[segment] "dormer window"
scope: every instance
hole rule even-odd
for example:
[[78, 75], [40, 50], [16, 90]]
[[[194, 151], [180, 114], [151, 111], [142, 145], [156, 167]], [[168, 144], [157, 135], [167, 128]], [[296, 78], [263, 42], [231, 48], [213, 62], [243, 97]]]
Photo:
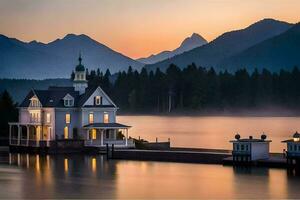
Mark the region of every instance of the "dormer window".
[[37, 97], [35, 96], [33, 96], [30, 100], [30, 107], [41, 107], [41, 105]]
[[63, 98], [64, 102], [64, 106], [66, 107], [70, 107], [74, 106], [74, 98], [69, 94], [68, 94]]
[[102, 105], [102, 97], [100, 96], [95, 96], [94, 103], [96, 105]]
[[64, 100], [64, 105], [67, 107], [71, 107], [75, 104], [74, 103], [72, 99], [68, 99]]

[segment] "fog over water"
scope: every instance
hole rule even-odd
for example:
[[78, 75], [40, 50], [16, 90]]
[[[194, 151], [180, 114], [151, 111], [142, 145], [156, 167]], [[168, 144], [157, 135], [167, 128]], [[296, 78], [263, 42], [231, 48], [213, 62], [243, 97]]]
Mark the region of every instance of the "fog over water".
[[153, 142], [157, 136], [159, 141], [167, 141], [169, 137], [171, 140], [171, 146], [178, 147], [214, 148], [217, 149], [231, 149], [231, 145], [228, 141], [233, 139], [235, 134], [238, 133], [243, 137], [249, 137], [250, 135], [254, 137], [260, 137], [263, 132], [267, 135], [268, 139], [272, 140], [270, 146], [271, 152], [283, 152], [283, 149], [286, 149], [285, 144], [281, 143], [281, 141], [288, 139], [298, 130], [300, 133], [300, 117], [258, 117], [236, 116], [166, 116], [119, 116], [117, 120], [121, 123], [127, 124], [133, 126], [129, 131], [129, 135], [136, 138], [140, 137]]

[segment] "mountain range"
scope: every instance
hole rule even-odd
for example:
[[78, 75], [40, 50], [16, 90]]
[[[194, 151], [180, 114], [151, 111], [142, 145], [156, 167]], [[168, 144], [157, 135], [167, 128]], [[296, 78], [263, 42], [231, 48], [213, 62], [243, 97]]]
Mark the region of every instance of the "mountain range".
[[79, 52], [83, 55], [83, 64], [87, 66], [90, 69], [94, 69], [99, 68], [104, 71], [109, 68], [112, 73], [126, 69], [131, 66], [135, 69], [142, 69], [143, 64], [119, 53], [85, 35], [68, 34], [62, 39], [58, 39], [52, 42], [46, 44], [35, 41], [29, 42], [23, 42], [13, 38], [9, 38], [3, 35], [0, 35], [0, 61], [1, 71], [0, 78], [30, 78], [39, 79], [53, 77], [51, 78], [64, 77], [69, 77], [71, 72], [77, 64]]
[[144, 65], [147, 70], [155, 70], [159, 67], [163, 72], [170, 64], [174, 64], [181, 68], [185, 68], [189, 64], [194, 63], [198, 66], [207, 67], [213, 67], [217, 70], [227, 70], [233, 72], [240, 68], [245, 68], [249, 70], [266, 68], [272, 71], [279, 71], [281, 68], [289, 70], [296, 65], [300, 67], [300, 24], [293, 24], [272, 19], [263, 19], [243, 29], [227, 32], [208, 43], [204, 38], [195, 33], [185, 39], [178, 48], [172, 51], [164, 51], [156, 55], [152, 55], [148, 57], [135, 60], [115, 51], [85, 35], [68, 34], [64, 38], [55, 40], [49, 43], [41, 43], [36, 41], [26, 42], [0, 35], [0, 78], [29, 78], [36, 79], [69, 77], [71, 72], [77, 64], [77, 59], [80, 51], [83, 56], [83, 64], [90, 69], [94, 69], [99, 68], [103, 71], [108, 68], [113, 73], [123, 70], [127, 70], [128, 66], [132, 66], [135, 69], [140, 70]]
[[175, 56], [176, 55], [182, 54], [182, 53], [193, 49], [197, 47], [199, 47], [205, 44], [207, 44], [207, 42], [203, 37], [196, 33], [194, 33], [189, 37], [188, 37], [183, 41], [179, 47], [174, 50], [170, 51], [162, 51], [162, 52], [155, 55], [152, 55], [146, 58], [141, 58], [136, 60], [138, 61], [145, 64], [153, 64]]
[[[150, 70], [155, 70], [157, 67], [164, 71], [171, 63], [175, 64], [180, 67], [183, 68], [192, 63], [194, 63], [199, 66], [206, 67], [214, 67], [218, 69], [226, 69], [230, 70], [230, 63], [239, 59], [233, 56], [238, 54], [245, 55], [242, 52], [263, 42], [274, 37], [284, 33], [295, 25], [288, 23], [275, 20], [271, 19], [265, 19], [255, 23], [244, 29], [228, 32], [223, 34], [207, 44], [196, 48], [160, 62], [154, 64], [146, 65], [146, 68]], [[240, 59], [236, 65], [247, 68], [247, 65]], [[234, 60], [225, 60], [231, 57]], [[269, 67], [271, 71], [273, 66], [264, 66]], [[272, 51], [272, 49], [269, 49], [265, 51]], [[223, 61], [226, 66], [222, 66]]]

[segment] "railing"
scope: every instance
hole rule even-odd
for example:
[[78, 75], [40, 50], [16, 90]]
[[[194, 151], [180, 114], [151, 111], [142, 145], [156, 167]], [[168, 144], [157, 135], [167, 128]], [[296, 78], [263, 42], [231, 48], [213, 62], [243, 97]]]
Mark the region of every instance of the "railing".
[[[110, 145], [114, 144], [116, 146], [120, 146], [125, 147], [126, 145], [126, 140], [104, 140], [103, 142], [103, 146], [106, 146], [106, 144]], [[85, 140], [85, 146], [101, 146], [101, 142], [98, 138], [97, 140]], [[128, 139], [127, 142], [127, 146], [130, 147], [134, 147], [134, 141], [132, 139]]]

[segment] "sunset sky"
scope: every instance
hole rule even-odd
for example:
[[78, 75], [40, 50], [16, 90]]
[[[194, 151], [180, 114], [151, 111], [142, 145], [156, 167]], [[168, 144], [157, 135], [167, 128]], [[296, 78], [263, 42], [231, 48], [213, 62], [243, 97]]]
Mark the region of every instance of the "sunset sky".
[[133, 58], [145, 57], [151, 54], [155, 54], [163, 50], [171, 50], [177, 47], [183, 39], [195, 32], [200, 34], [209, 41], [213, 40], [217, 36], [227, 31], [243, 28], [256, 21], [266, 18], [272, 18], [293, 23], [300, 21], [300, 0], [0, 0], [0, 33], [10, 37], [14, 37], [26, 41], [37, 40], [43, 42], [49, 42], [58, 38], [63, 38], [67, 33], [85, 34], [117, 51]]

